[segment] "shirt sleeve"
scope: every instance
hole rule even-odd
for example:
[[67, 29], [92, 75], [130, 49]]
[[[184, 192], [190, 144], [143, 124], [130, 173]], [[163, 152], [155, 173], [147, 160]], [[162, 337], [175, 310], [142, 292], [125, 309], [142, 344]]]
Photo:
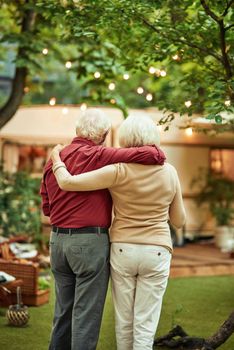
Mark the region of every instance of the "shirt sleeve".
[[152, 146], [144, 146], [140, 147], [122, 148], [100, 147], [98, 152], [99, 160], [102, 167], [109, 164], [122, 163], [137, 163], [145, 165], [155, 165], [153, 164], [163, 165], [166, 158], [162, 150], [154, 145]]
[[175, 195], [169, 209], [169, 215], [170, 223], [177, 228], [181, 228], [185, 223], [186, 216], [183, 201], [182, 195], [181, 188], [178, 176], [176, 170], [175, 172]]
[[61, 162], [62, 166], [59, 166], [59, 163], [55, 163], [53, 167], [55, 169], [54, 174], [60, 188], [65, 191], [89, 191], [108, 188], [112, 186], [115, 181], [117, 173], [117, 166], [113, 165], [106, 166], [100, 169], [89, 172], [84, 173], [77, 175], [71, 175], [66, 168], [64, 163]]
[[44, 215], [46, 216], [50, 216], [50, 208], [48, 195], [46, 186], [44, 180], [45, 179], [42, 179], [40, 189], [40, 193], [42, 200], [42, 210]]

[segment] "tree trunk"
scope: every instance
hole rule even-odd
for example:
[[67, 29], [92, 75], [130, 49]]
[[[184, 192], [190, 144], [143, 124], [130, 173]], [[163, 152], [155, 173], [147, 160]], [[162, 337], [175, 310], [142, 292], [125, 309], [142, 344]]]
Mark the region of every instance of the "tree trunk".
[[188, 336], [186, 332], [184, 331], [182, 327], [178, 326], [174, 327], [169, 333], [159, 338], [155, 339], [154, 344], [158, 346], [158, 347], [163, 346], [174, 349], [187, 350], [212, 350], [216, 349], [228, 339], [234, 332], [234, 310], [229, 316], [227, 320], [221, 325], [217, 332], [210, 337], [206, 339], [197, 337], [192, 337]]
[[0, 109], [0, 129], [11, 119], [16, 112], [21, 103], [24, 93], [24, 88], [27, 75], [27, 68], [25, 67], [17, 67], [15, 72], [15, 76], [12, 83], [12, 88], [10, 96], [8, 100], [4, 106]]
[[[15, 74], [12, 82], [12, 86], [11, 93], [8, 99], [5, 104], [0, 110], [0, 129], [11, 119], [16, 112], [20, 105], [22, 101], [24, 94], [24, 89], [28, 71], [27, 66], [23, 67], [16, 67]], [[21, 26], [21, 33], [23, 34], [27, 32], [32, 31], [34, 27], [36, 15], [34, 11], [30, 9], [27, 9], [23, 12], [23, 16]], [[19, 47], [16, 59], [19, 58], [27, 58], [27, 53], [24, 47]], [[26, 0], [25, 3], [26, 4], [29, 2]], [[21, 6], [23, 5], [18, 5]]]

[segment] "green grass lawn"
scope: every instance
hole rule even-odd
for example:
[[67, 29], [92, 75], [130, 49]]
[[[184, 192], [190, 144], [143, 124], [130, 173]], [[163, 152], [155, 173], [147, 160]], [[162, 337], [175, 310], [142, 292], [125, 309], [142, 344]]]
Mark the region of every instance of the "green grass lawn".
[[[234, 276], [222, 276], [218, 277], [203, 277], [179, 278], [170, 280], [168, 286], [165, 296], [163, 306], [160, 322], [156, 336], [162, 335], [170, 330], [173, 324], [180, 324], [191, 335], [203, 337], [207, 337], [213, 333], [225, 319], [234, 308]], [[28, 326], [24, 328], [13, 328], [7, 325], [5, 317], [5, 309], [0, 309], [0, 349], [9, 350], [47, 350], [53, 313], [53, 306], [54, 298], [52, 289], [50, 303], [40, 307], [30, 307], [30, 322]], [[115, 350], [114, 320], [111, 299], [111, 293], [109, 292], [107, 298], [101, 332], [98, 346], [98, 350]], [[230, 350], [234, 349], [234, 335], [219, 349]]]

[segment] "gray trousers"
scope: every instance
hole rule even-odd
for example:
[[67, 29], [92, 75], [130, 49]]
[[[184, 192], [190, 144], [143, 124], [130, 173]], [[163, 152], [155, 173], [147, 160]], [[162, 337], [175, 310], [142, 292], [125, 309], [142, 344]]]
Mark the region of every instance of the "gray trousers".
[[95, 350], [97, 345], [106, 294], [108, 286], [109, 274], [109, 239], [108, 234], [64, 234], [51, 232], [50, 242], [51, 266], [55, 281], [55, 292], [56, 296], [53, 326], [49, 350]]

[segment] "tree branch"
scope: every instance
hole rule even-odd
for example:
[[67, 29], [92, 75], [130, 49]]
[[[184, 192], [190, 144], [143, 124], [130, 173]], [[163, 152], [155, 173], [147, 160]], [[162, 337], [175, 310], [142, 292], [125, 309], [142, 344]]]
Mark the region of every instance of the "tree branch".
[[[17, 110], [22, 101], [24, 94], [24, 90], [26, 79], [28, 72], [27, 67], [16, 67], [14, 77], [12, 83], [12, 87], [10, 95], [7, 101], [4, 106], [0, 110], [0, 129], [10, 120]], [[27, 8], [23, 14], [21, 26], [21, 32], [22, 34], [32, 30], [34, 26], [35, 20], [36, 15], [34, 11]], [[19, 58], [26, 58], [26, 53], [24, 47], [19, 47], [16, 59]]]
[[[183, 44], [196, 49], [209, 55], [213, 57], [220, 62], [222, 62], [222, 57], [219, 55], [211, 51], [204, 46], [205, 47], [202, 47], [189, 41], [185, 39], [176, 38], [175, 41]], [[167, 38], [167, 35], [163, 33], [157, 28], [152, 24], [149, 22], [144, 18], [138, 15], [137, 17], [147, 26], [157, 33], [161, 35], [162, 37]]]
[[226, 49], [225, 31], [224, 23], [222, 19], [221, 21], [219, 21], [220, 39], [220, 43], [222, 55], [222, 60], [226, 74], [227, 81], [228, 80], [232, 77], [233, 74], [231, 64], [230, 64], [228, 55]]
[[209, 16], [217, 22], [219, 22], [220, 18], [211, 10], [206, 2], [206, 0], [200, 0], [201, 4], [203, 7], [207, 15]]
[[234, 24], [232, 24], [224, 28], [225, 30], [225, 32], [229, 30], [230, 28], [234, 27]]
[[209, 7], [206, 2], [206, 0], [200, 0], [201, 4], [203, 7], [207, 15], [214, 19], [217, 24], [218, 22], [219, 27], [220, 37], [220, 45], [222, 56], [222, 63], [224, 67], [226, 74], [226, 79], [229, 80], [233, 75], [232, 69], [226, 49], [226, 44], [225, 33], [227, 29], [227, 28], [224, 27], [224, 23], [223, 18], [228, 12], [228, 10], [234, 1], [230, 0], [227, 4], [226, 8], [222, 16], [218, 17]]
[[234, 310], [217, 331], [217, 332], [210, 337], [206, 339], [197, 337], [192, 337], [188, 336], [181, 326], [176, 326], [167, 334], [154, 340], [154, 345], [161, 346], [166, 346], [170, 348], [184, 350], [213, 350], [217, 348], [227, 340], [234, 332]]
[[234, 312], [232, 312], [229, 316], [227, 320], [223, 323], [216, 333], [211, 336], [210, 338], [206, 339], [205, 344], [210, 347], [215, 349], [217, 348], [227, 340], [234, 332]]
[[229, 3], [227, 0], [227, 5], [222, 15], [222, 17], [225, 17], [227, 14], [229, 9], [232, 5], [234, 2], [234, 0], [230, 0]]

